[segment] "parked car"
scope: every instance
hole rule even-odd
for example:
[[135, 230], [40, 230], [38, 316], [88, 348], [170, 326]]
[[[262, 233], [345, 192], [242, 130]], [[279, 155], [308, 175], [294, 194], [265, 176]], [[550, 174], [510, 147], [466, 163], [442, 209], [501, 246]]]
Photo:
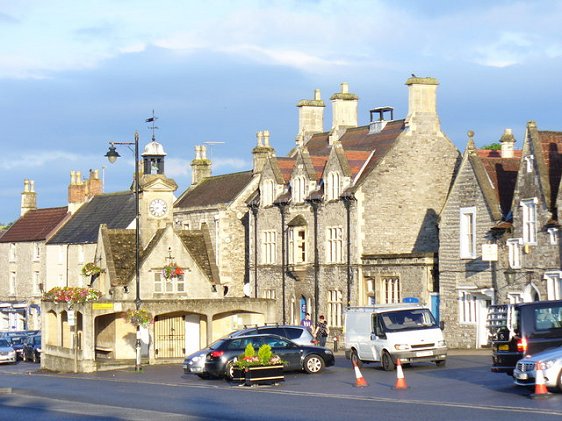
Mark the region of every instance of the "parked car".
[[8, 335], [6, 339], [8, 340], [15, 351], [18, 359], [21, 359], [22, 355], [23, 343], [24, 339], [28, 336], [24, 333], [18, 332], [18, 334], [16, 334]]
[[0, 338], [0, 363], [17, 363], [17, 357], [16, 352], [12, 346], [10, 341], [6, 338]]
[[247, 327], [231, 333], [227, 336], [232, 337], [245, 336], [255, 334], [268, 334], [277, 335], [289, 339], [299, 345], [315, 345], [315, 340], [310, 331], [306, 327], [293, 325], [266, 325], [262, 326]]
[[545, 384], [548, 388], [557, 389], [562, 393], [562, 347], [557, 347], [532, 355], [527, 356], [517, 362], [513, 373], [514, 383], [521, 386], [531, 386], [535, 385], [536, 373], [536, 364], [540, 363], [543, 369]]
[[22, 357], [23, 361], [32, 361], [37, 364], [40, 360], [41, 354], [41, 335], [31, 335], [24, 338], [23, 342], [22, 353]]
[[247, 345], [251, 343], [256, 350], [263, 344], [270, 345], [273, 353], [286, 361], [285, 370], [292, 371], [304, 371], [310, 374], [318, 373], [328, 366], [333, 366], [335, 361], [332, 351], [326, 348], [309, 345], [299, 345], [286, 338], [276, 335], [259, 334], [255, 335], [228, 337], [219, 339], [207, 347], [188, 356], [184, 361], [183, 368], [186, 374], [193, 373], [202, 378], [217, 377], [225, 377], [229, 380], [232, 376], [232, 369], [235, 359], [243, 353]]
[[541, 301], [511, 305], [495, 306], [505, 315], [497, 321], [500, 326], [496, 329], [492, 341], [492, 372], [502, 372], [512, 375], [517, 362], [526, 355], [533, 355], [547, 349], [562, 346], [562, 300], [555, 300], [551, 301]]

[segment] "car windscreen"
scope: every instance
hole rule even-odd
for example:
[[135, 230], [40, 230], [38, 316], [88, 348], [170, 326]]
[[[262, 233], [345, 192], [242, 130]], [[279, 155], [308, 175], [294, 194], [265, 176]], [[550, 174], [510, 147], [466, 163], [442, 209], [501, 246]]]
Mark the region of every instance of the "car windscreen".
[[5, 339], [0, 339], [0, 347], [9, 347], [11, 346], [10, 342], [9, 342]]
[[382, 313], [378, 315], [382, 326], [385, 332], [392, 332], [410, 330], [438, 328], [437, 324], [431, 312], [427, 309], [408, 309]]
[[550, 307], [542, 307], [534, 309], [534, 317], [535, 327], [536, 331], [555, 331], [562, 332], [562, 305], [555, 305]]
[[221, 346], [225, 341], [223, 339], [219, 339], [217, 340], [208, 346], [209, 349], [219, 349]]

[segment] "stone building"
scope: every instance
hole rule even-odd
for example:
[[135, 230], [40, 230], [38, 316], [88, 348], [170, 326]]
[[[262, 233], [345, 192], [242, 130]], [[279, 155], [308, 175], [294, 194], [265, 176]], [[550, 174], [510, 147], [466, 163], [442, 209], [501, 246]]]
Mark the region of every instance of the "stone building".
[[256, 296], [277, 299], [277, 320], [297, 324], [307, 311], [315, 317], [324, 313], [335, 334], [342, 325], [344, 306], [401, 302], [408, 297], [430, 305], [432, 294], [438, 294], [437, 267], [438, 240], [437, 219], [446, 199], [460, 156], [453, 144], [441, 131], [436, 108], [437, 79], [412, 77], [405, 82], [409, 89], [409, 110], [405, 119], [394, 120], [391, 106], [372, 109], [369, 125], [359, 126], [357, 114], [358, 97], [343, 83], [340, 91], [331, 97], [333, 118], [330, 130], [325, 132], [323, 128], [324, 103], [316, 90], [314, 99], [299, 101], [299, 129], [295, 147], [287, 157], [276, 157], [273, 150], [269, 151], [259, 184], [259, 196], [249, 203], [253, 210], [250, 226], [255, 227], [256, 237], [249, 236], [251, 266], [256, 264], [257, 270], [250, 273]]
[[[439, 263], [441, 304], [440, 309], [440, 317], [445, 323], [445, 333], [448, 345], [453, 348], [468, 348], [486, 346], [488, 342], [488, 333], [486, 320], [488, 305], [501, 301], [499, 297], [505, 287], [504, 277], [500, 273], [504, 263], [496, 261], [506, 254], [501, 239], [511, 226], [512, 218], [511, 213], [513, 195], [521, 158], [521, 150], [514, 150], [515, 140], [509, 128], [500, 139], [501, 151], [487, 150], [479, 150], [474, 146], [473, 132], [469, 132], [469, 140], [458, 172], [444, 208], [440, 215]], [[496, 255], [491, 257], [485, 256], [486, 249]]]

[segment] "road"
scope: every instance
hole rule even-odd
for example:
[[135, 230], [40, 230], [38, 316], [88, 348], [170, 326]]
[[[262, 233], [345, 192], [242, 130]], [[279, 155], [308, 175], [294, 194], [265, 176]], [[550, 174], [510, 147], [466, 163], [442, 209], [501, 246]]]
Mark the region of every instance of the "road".
[[360, 370], [369, 386], [364, 388], [355, 388], [355, 374], [348, 361], [341, 356], [336, 358], [336, 365], [317, 375], [287, 373], [285, 382], [278, 386], [245, 387], [230, 384], [222, 380], [202, 380], [195, 376], [183, 375], [180, 365], [146, 366], [141, 374], [133, 371], [102, 372], [93, 374], [68, 374], [40, 373], [37, 365], [21, 362], [14, 366], [0, 366], [0, 419], [19, 420], [86, 420], [90, 419], [117, 420], [121, 419], [140, 420], [298, 420], [352, 420], [359, 419], [394, 420], [410, 419], [423, 420], [449, 419], [454, 420], [552, 420], [562, 418], [562, 393], [558, 393], [546, 400], [530, 400], [528, 388], [514, 387], [509, 376], [489, 372], [490, 357], [481, 353], [463, 353], [458, 351], [449, 356], [446, 368], [437, 368], [431, 364], [419, 364], [403, 369], [409, 390], [392, 390], [396, 377], [396, 372], [385, 372], [377, 366], [365, 366]]

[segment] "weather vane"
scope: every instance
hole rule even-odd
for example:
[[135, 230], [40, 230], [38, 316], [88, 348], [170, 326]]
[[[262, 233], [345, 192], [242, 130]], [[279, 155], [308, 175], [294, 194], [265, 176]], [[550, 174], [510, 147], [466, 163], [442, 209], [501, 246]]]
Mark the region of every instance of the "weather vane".
[[159, 118], [155, 116], [154, 110], [152, 110], [152, 117], [146, 119], [145, 122], [150, 123], [152, 123], [152, 125], [148, 127], [151, 129], [152, 129], [152, 141], [155, 141], [155, 130], [160, 128], [155, 126], [155, 122]]

